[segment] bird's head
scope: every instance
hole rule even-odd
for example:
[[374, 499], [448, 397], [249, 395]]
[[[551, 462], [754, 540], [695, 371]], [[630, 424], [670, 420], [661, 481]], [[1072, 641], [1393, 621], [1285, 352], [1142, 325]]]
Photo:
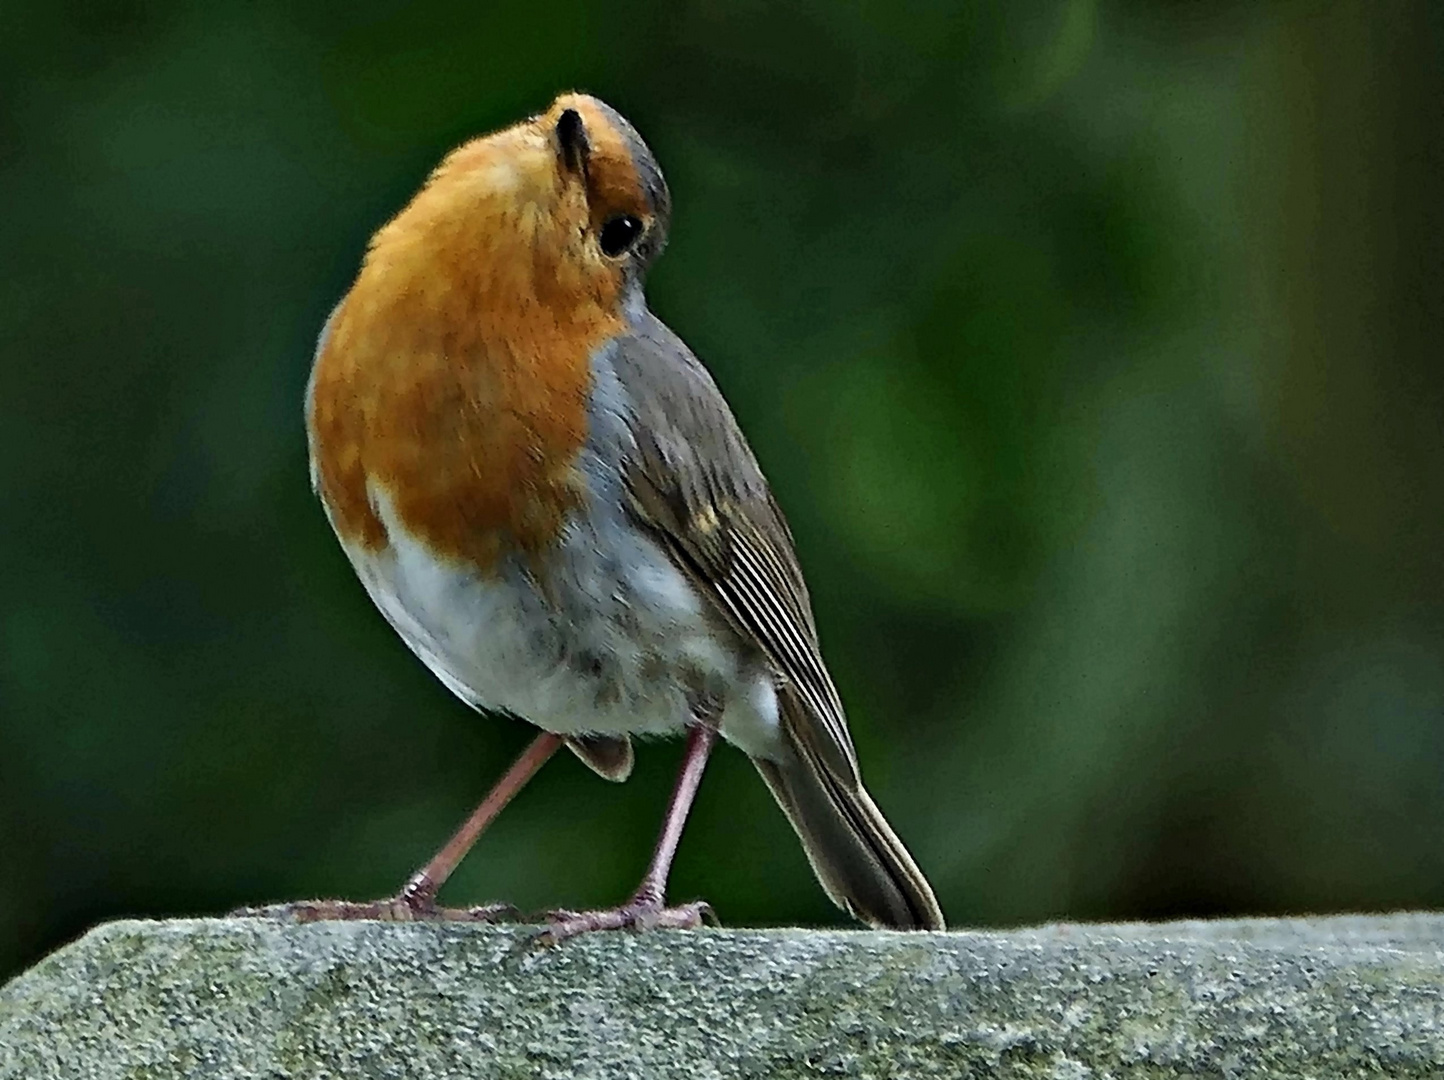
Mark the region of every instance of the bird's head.
[[468, 141], [448, 155], [409, 204], [374, 236], [363, 275], [376, 271], [412, 295], [436, 291], [425, 284], [433, 278], [451, 298], [436, 297], [438, 303], [457, 303], [456, 290], [473, 286], [499, 307], [515, 311], [538, 303], [559, 319], [593, 305], [618, 314], [640, 305], [643, 275], [665, 245], [670, 215], [669, 190], [652, 154], [630, 123], [604, 102], [585, 94], [570, 93], [559, 96], [546, 112], [508, 128]]

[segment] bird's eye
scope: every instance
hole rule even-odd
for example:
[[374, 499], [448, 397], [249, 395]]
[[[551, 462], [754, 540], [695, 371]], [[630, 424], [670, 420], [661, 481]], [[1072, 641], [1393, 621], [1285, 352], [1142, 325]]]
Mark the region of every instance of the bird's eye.
[[630, 215], [620, 215], [607, 220], [601, 228], [599, 239], [600, 247], [604, 255], [611, 257], [620, 256], [631, 248], [643, 232], [643, 223], [637, 217]]

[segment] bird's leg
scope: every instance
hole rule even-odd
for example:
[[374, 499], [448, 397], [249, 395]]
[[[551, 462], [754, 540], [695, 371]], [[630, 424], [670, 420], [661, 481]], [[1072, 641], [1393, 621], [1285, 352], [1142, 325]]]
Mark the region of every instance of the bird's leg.
[[702, 900], [670, 908], [665, 905], [666, 886], [672, 862], [716, 735], [715, 728], [698, 723], [689, 729], [683, 760], [666, 812], [662, 828], [649, 866], [638, 888], [627, 902], [614, 909], [581, 912], [557, 911], [547, 913], [551, 925], [538, 936], [541, 940], [556, 943], [580, 934], [600, 930], [631, 928], [694, 928], [713, 915], [710, 905]]
[[428, 919], [455, 921], [490, 922], [515, 912], [514, 906], [502, 903], [470, 908], [442, 908], [435, 903], [438, 892], [490, 823], [562, 744], [563, 737], [544, 731], [533, 740], [462, 825], [423, 868], [415, 873], [396, 896], [371, 902], [318, 900], [243, 909], [235, 914], [291, 918], [296, 921], [355, 920], [414, 921]]
[[564, 742], [561, 736], [545, 731], [539, 734], [456, 832], [425, 866], [411, 877], [401, 891], [400, 898], [415, 909], [434, 908], [437, 893], [471, 849], [482, 833], [514, 796]]

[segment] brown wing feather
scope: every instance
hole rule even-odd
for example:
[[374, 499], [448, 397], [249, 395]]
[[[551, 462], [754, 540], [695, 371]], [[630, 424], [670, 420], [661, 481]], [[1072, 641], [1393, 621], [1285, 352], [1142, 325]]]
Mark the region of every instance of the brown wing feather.
[[928, 882], [864, 790], [840, 698], [823, 661], [809, 598], [786, 522], [722, 396], [707, 373], [675, 335], [649, 316], [613, 355], [620, 376], [629, 393], [631, 445], [622, 465], [633, 514], [654, 536], [743, 643], [761, 653], [778, 676], [781, 723], [789, 748], [775, 759], [754, 761], [793, 825], [821, 883], [834, 901], [873, 925], [910, 929], [940, 929], [945, 922]]
[[704, 595], [709, 595], [743, 639], [756, 645], [806, 706], [783, 714], [799, 726], [794, 732], [842, 781], [858, 784], [858, 765], [840, 698], [822, 659], [808, 595], [793, 549], [789, 530], [769, 491], [760, 498], [729, 490], [726, 479], [715, 475], [702, 485], [679, 482], [665, 455], [665, 450], [650, 432], [637, 434], [640, 452], [627, 478], [636, 517], [652, 528]]

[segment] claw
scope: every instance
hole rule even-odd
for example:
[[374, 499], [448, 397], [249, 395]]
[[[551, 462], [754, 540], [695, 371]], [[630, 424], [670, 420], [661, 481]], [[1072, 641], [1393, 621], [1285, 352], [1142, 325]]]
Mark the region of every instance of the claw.
[[423, 897], [403, 893], [398, 896], [370, 902], [355, 902], [340, 900], [314, 900], [236, 909], [229, 914], [233, 917], [249, 917], [277, 919], [299, 923], [323, 921], [374, 921], [399, 922], [440, 921], [491, 924], [515, 919], [519, 912], [513, 904], [497, 903], [466, 908], [442, 907]]
[[559, 910], [547, 912], [545, 916], [550, 925], [533, 936], [533, 942], [544, 945], [555, 945], [582, 934], [608, 930], [695, 929], [705, 924], [720, 925], [712, 906], [703, 900], [672, 907], [664, 906], [660, 900], [634, 899], [616, 908], [581, 912]]

